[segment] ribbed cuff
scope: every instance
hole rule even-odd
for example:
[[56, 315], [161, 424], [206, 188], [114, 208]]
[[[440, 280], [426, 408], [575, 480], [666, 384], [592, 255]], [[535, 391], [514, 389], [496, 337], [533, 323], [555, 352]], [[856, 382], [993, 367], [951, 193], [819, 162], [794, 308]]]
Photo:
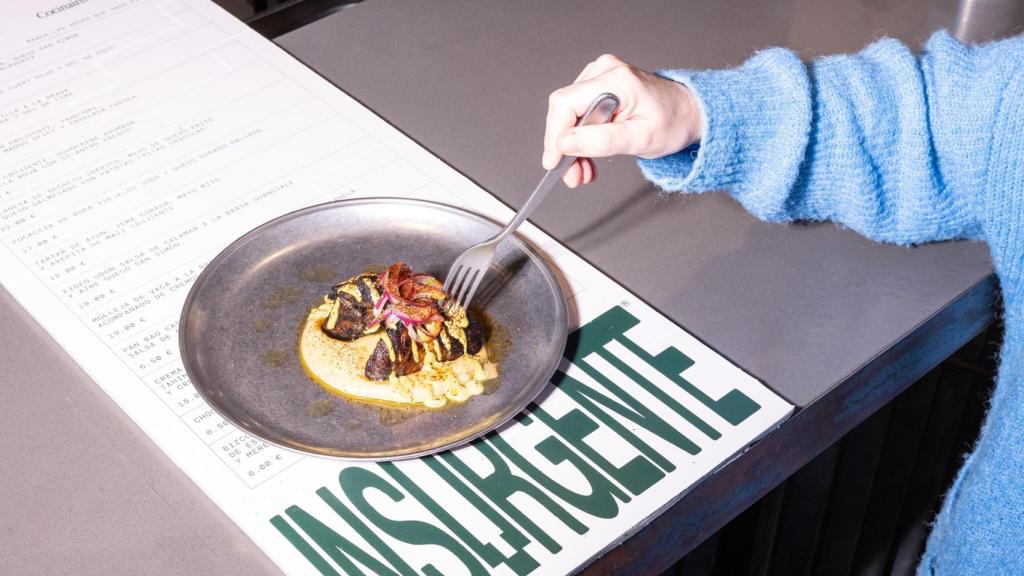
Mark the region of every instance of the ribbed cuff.
[[686, 192], [729, 191], [754, 214], [765, 219], [780, 219], [784, 217], [785, 199], [798, 174], [809, 136], [812, 115], [809, 80], [805, 66], [792, 52], [782, 49], [770, 49], [757, 54], [737, 69], [705, 71], [667, 70], [658, 72], [664, 77], [684, 84], [692, 91], [699, 106], [702, 128], [700, 144], [654, 160], [638, 159], [639, 166], [646, 177], [665, 190]]

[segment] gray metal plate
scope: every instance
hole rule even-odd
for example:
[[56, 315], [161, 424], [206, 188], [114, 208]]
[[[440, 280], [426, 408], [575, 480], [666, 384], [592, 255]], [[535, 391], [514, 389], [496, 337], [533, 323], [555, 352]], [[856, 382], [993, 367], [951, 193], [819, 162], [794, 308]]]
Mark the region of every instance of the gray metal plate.
[[467, 402], [439, 410], [387, 408], [351, 402], [325, 391], [305, 374], [296, 356], [297, 335], [306, 314], [334, 284], [368, 268], [403, 260], [415, 270], [427, 272], [443, 279], [450, 264], [465, 247], [495, 234], [501, 226], [478, 215], [445, 205], [415, 200], [374, 198], [342, 201], [301, 209], [262, 225], [232, 243], [203, 270], [185, 301], [178, 330], [183, 363], [196, 389], [211, 406], [236, 426], [275, 445], [312, 454], [352, 459], [390, 460], [424, 455], [459, 445], [492, 430], [522, 410], [547, 384], [563, 353], [567, 332], [566, 303], [553, 271], [532, 248], [515, 236], [503, 243], [474, 301], [499, 327], [489, 338], [500, 337], [503, 349], [498, 383]]

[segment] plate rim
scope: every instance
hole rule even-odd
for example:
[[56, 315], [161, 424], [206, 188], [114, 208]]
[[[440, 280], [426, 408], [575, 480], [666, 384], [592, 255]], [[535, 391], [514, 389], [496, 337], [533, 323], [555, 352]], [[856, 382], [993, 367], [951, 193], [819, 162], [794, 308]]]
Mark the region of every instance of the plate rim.
[[238, 429], [271, 445], [297, 454], [353, 462], [383, 462], [418, 458], [463, 446], [503, 426], [518, 415], [543, 392], [557, 370], [565, 351], [568, 335], [568, 306], [564, 291], [551, 265], [534, 246], [517, 232], [505, 239], [514, 242], [538, 267], [545, 279], [554, 289], [556, 310], [552, 322], [556, 328], [556, 348], [551, 357], [550, 366], [542, 371], [547, 375], [529, 384], [535, 388], [531, 393], [527, 393], [503, 417], [473, 433], [449, 442], [423, 449], [401, 452], [373, 453], [365, 455], [306, 449], [284, 444], [266, 437], [219, 406], [197, 377], [198, 370], [187, 345], [186, 327], [200, 287], [209, 279], [216, 267], [242, 246], [272, 226], [319, 211], [361, 205], [400, 204], [426, 207], [448, 211], [496, 226], [495, 233], [505, 224], [475, 211], [438, 201], [403, 197], [374, 196], [327, 201], [307, 206], [279, 215], [254, 227], [232, 241], [207, 263], [191, 286], [182, 306], [178, 324], [178, 339], [179, 357], [192, 386], [211, 409]]

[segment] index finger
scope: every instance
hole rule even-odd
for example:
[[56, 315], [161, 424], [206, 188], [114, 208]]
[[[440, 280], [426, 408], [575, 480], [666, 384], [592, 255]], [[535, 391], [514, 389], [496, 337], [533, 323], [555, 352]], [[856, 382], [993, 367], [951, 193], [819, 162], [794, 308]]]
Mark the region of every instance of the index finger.
[[546, 122], [542, 163], [546, 169], [553, 169], [562, 157], [557, 148], [557, 138], [566, 130], [575, 126], [578, 118], [583, 115], [597, 96], [609, 90], [602, 89], [602, 83], [597, 79], [589, 79], [562, 88], [553, 92], [549, 98], [549, 105]]

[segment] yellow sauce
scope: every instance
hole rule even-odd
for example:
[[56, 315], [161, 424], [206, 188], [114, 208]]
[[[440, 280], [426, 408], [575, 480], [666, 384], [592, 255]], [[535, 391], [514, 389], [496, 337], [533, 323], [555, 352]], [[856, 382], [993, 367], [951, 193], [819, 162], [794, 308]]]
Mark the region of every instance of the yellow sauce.
[[358, 288], [355, 284], [350, 282], [341, 285], [339, 289], [342, 292], [350, 295], [354, 297], [357, 302], [362, 302], [362, 295]]
[[325, 297], [325, 305], [330, 306], [328, 316], [326, 322], [326, 327], [329, 329], [334, 329], [336, 325], [340, 310], [340, 303], [338, 298], [332, 301]]
[[497, 377], [497, 366], [489, 359], [486, 346], [475, 355], [465, 354], [452, 362], [440, 362], [434, 346], [426, 345], [423, 351], [423, 370], [397, 378], [393, 373], [386, 381], [370, 380], [365, 375], [365, 364], [380, 340], [388, 347], [389, 356], [394, 362], [395, 354], [390, 340], [383, 330], [348, 342], [333, 339], [322, 332], [321, 326], [330, 316], [333, 302], [326, 302], [310, 311], [301, 331], [298, 344], [298, 357], [306, 373], [328, 391], [347, 398], [390, 405], [407, 406], [421, 405], [430, 408], [440, 408], [451, 402], [462, 402], [485, 391], [483, 383]]

